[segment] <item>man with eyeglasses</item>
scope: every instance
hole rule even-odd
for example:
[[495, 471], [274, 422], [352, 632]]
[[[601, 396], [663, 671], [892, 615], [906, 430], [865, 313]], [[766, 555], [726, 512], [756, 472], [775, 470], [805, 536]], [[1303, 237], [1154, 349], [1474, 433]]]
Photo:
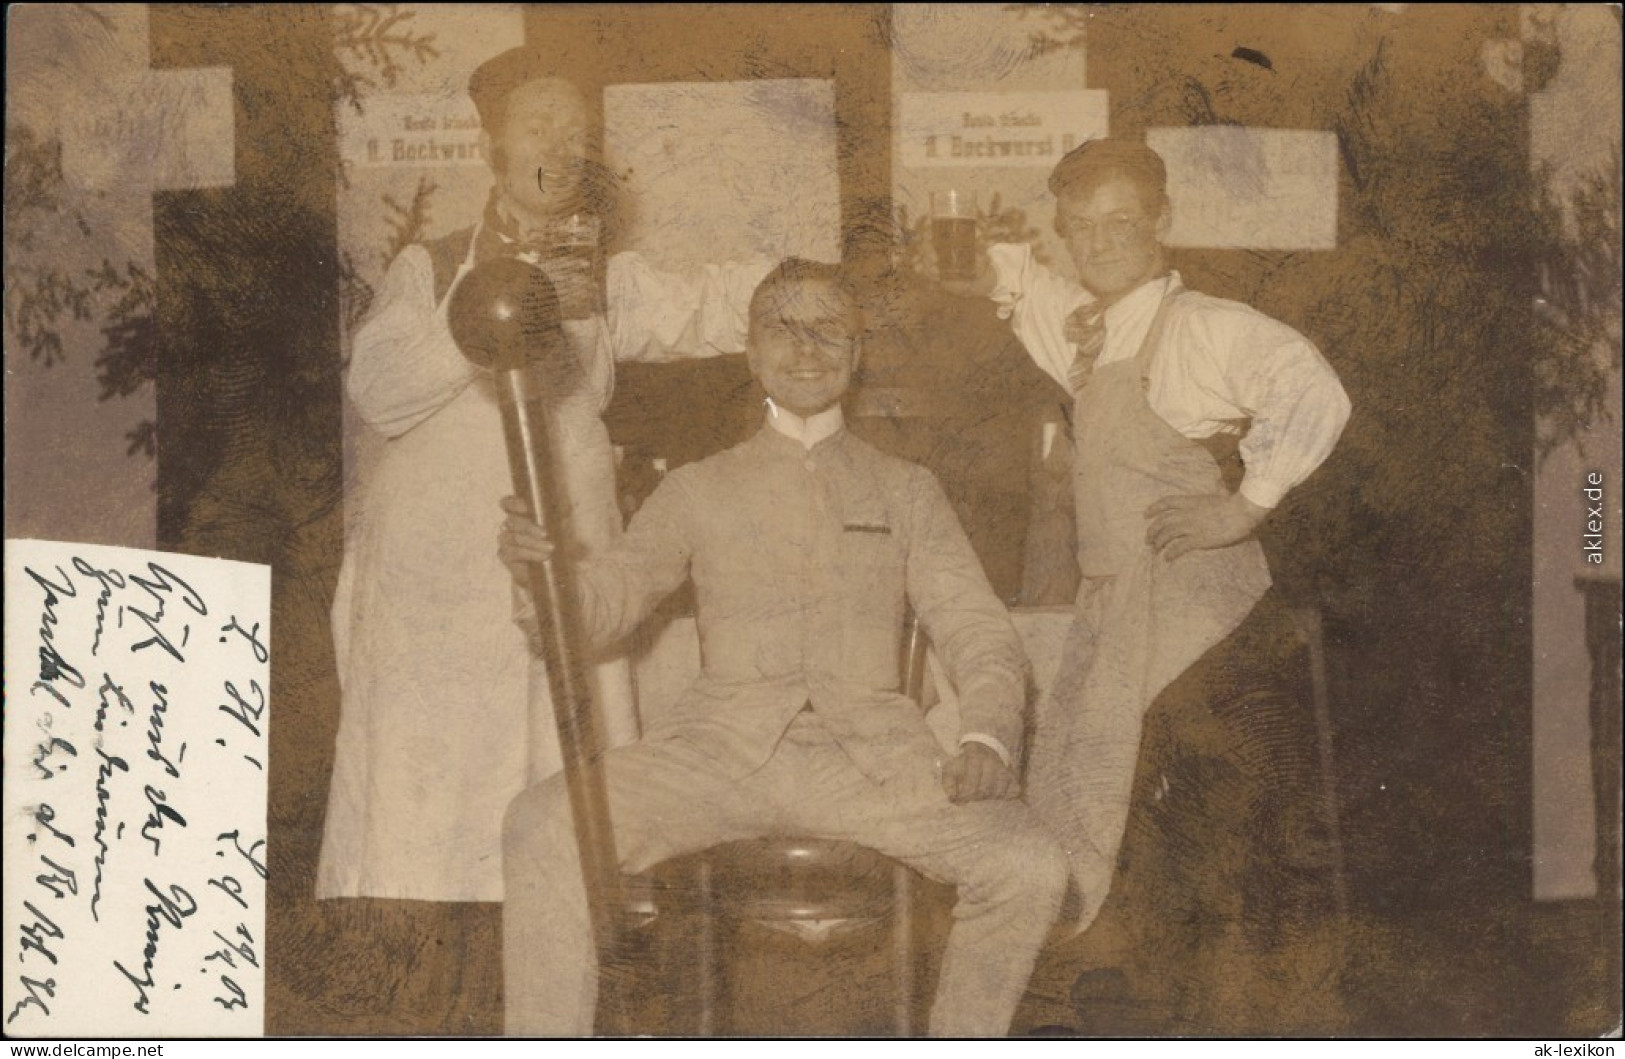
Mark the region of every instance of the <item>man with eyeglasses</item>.
[[[750, 441], [672, 472], [644, 505], [618, 544], [576, 566], [576, 600], [587, 637], [596, 647], [617, 642], [685, 581], [693, 581], [703, 672], [638, 742], [609, 752], [603, 759], [616, 847], [624, 868], [640, 872], [667, 858], [762, 834], [796, 834], [858, 842], [958, 888], [928, 1028], [936, 1036], [977, 1037], [1007, 1034], [1041, 944], [1054, 921], [1066, 883], [1066, 860], [1029, 808], [1016, 800], [1026, 670], [1020, 642], [936, 479], [925, 469], [882, 453], [847, 431], [841, 404], [861, 357], [861, 313], [838, 266], [790, 258], [762, 280], [750, 302], [747, 361], [768, 397], [765, 424]], [[558, 776], [516, 798], [505, 821], [504, 987], [509, 1035], [576, 1036], [592, 1032], [597, 991], [596, 962], [566, 788]], [[898, 657], [904, 604], [918, 615], [960, 696], [962, 731], [955, 752], [941, 750], [918, 707], [899, 693]], [[521, 584], [526, 563], [547, 560], [554, 545], [511, 498], [499, 554]]]
[[[1076, 998], [1083, 1009], [1102, 997], [1154, 1013], [1146, 1031], [1212, 1030], [1237, 1025], [1224, 977], [1246, 977], [1245, 961], [1271, 948], [1267, 935], [1313, 915], [1329, 887], [1327, 834], [1314, 793], [1315, 730], [1309, 704], [1267, 692], [1294, 637], [1254, 531], [1290, 490], [1305, 480], [1333, 450], [1351, 409], [1334, 370], [1303, 335], [1247, 306], [1190, 290], [1169, 267], [1163, 243], [1172, 225], [1164, 162], [1141, 142], [1101, 138], [1064, 156], [1050, 176], [1057, 224], [1080, 277], [1076, 284], [1039, 265], [1027, 245], [994, 245], [982, 284], [1034, 360], [1072, 394], [1073, 482], [1081, 579], [1074, 626], [1050, 695], [1040, 707], [1027, 783], [1027, 797], [1058, 834], [1072, 861], [1078, 930], [1100, 920], [1083, 941], [1087, 967]], [[1214, 945], [1227, 932], [1237, 946]]]

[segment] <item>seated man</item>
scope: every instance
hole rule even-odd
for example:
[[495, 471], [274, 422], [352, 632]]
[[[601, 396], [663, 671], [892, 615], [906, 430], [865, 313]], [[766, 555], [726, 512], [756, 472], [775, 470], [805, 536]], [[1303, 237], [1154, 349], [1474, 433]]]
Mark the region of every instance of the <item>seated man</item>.
[[[748, 361], [769, 396], [767, 424], [750, 441], [672, 473], [642, 507], [623, 539], [576, 569], [583, 628], [593, 647], [627, 635], [663, 598], [693, 577], [704, 670], [682, 699], [635, 744], [608, 753], [604, 764], [619, 857], [630, 872], [723, 842], [779, 833], [847, 840], [873, 848], [959, 890], [929, 1029], [940, 1036], [1004, 1035], [1065, 890], [1066, 859], [1019, 800], [1013, 766], [1021, 735], [1025, 661], [1020, 643], [936, 481], [924, 469], [883, 454], [844, 430], [840, 403], [859, 357], [857, 310], [835, 267], [791, 259], [760, 283], [750, 305]], [[505, 827], [504, 964], [507, 1032], [521, 1036], [590, 1034], [596, 996], [596, 958], [565, 786], [557, 777], [525, 792], [510, 806]], [[917, 612], [960, 693], [964, 731], [956, 755], [945, 758], [916, 704], [899, 693], [899, 653], [905, 605]], [[552, 550], [519, 501], [509, 500], [502, 555], [517, 577]]]

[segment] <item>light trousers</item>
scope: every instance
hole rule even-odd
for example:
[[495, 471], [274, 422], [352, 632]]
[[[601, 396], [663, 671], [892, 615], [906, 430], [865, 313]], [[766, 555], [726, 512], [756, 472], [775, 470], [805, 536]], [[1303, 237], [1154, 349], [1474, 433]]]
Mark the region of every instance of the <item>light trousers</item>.
[[[1022, 802], [1009, 800], [953, 804], [942, 791], [936, 770], [943, 754], [925, 732], [916, 746], [898, 749], [893, 774], [881, 784], [860, 772], [811, 711], [802, 711], [765, 764], [742, 779], [729, 779], [712, 754], [680, 737], [636, 744], [607, 753], [605, 765], [617, 850], [623, 869], [637, 874], [669, 858], [735, 840], [778, 834], [852, 841], [899, 860], [929, 877], [957, 887], [957, 900], [928, 1030], [938, 1037], [1004, 1036], [1066, 889], [1067, 859]], [[504, 832], [504, 980], [506, 1033], [521, 1036], [582, 1036], [592, 1033], [597, 991], [597, 962], [567, 794], [560, 776], [521, 793], [508, 810]]]

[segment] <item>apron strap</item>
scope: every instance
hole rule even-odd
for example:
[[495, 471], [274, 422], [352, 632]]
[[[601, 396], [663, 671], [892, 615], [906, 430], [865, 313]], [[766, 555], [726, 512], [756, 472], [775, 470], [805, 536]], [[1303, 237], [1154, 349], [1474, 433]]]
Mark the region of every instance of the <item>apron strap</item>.
[[435, 300], [437, 306], [444, 301], [461, 268], [469, 262], [472, 252], [476, 226], [469, 226], [423, 244], [428, 252], [432, 263]]
[[[1218, 466], [1226, 488], [1233, 493], [1239, 488], [1245, 473], [1245, 466], [1239, 454], [1239, 443], [1251, 425], [1247, 418], [1226, 421], [1237, 429], [1233, 432], [1220, 432], [1205, 438], [1190, 439], [1208, 451]], [[1165, 293], [1152, 324], [1136, 356], [1140, 373], [1142, 392], [1149, 392], [1151, 368], [1159, 351], [1169, 316], [1170, 306], [1188, 290], [1181, 286]]]
[[1166, 290], [1161, 300], [1151, 325], [1135, 357], [1139, 371], [1143, 390], [1148, 389], [1151, 366], [1160, 347], [1172, 303], [1185, 292], [1185, 287], [1181, 286], [1174, 289]]

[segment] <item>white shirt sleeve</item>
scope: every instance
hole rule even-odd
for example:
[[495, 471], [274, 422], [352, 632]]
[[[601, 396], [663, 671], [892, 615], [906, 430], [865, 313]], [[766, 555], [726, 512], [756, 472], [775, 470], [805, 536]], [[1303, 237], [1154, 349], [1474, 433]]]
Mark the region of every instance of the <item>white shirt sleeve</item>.
[[1002, 741], [991, 735], [979, 732], [968, 732], [961, 736], [957, 746], [962, 749], [967, 743], [977, 743], [987, 747], [993, 751], [1007, 768], [1014, 768], [1012, 755]]
[[1092, 298], [1080, 285], [1057, 274], [1034, 259], [1030, 245], [1021, 244], [994, 244], [987, 250], [995, 276], [995, 287], [990, 296], [995, 303], [1000, 317], [1011, 320], [1013, 331], [1035, 363], [1064, 387], [1069, 387], [1068, 376], [1076, 348], [1065, 339], [1065, 320], [1080, 306]]
[[1246, 470], [1239, 492], [1249, 501], [1267, 509], [1277, 506], [1286, 493], [1307, 478], [1333, 450], [1349, 417], [1351, 404], [1332, 367], [1309, 341], [1287, 325], [1251, 310], [1221, 313], [1196, 313], [1191, 321], [1192, 337], [1211, 357], [1226, 400], [1252, 420], [1239, 448]]
[[606, 269], [607, 294], [612, 345], [616, 361], [663, 361], [742, 352], [746, 343], [749, 301], [757, 285], [777, 262], [763, 256], [678, 272], [658, 270], [636, 252], [622, 252], [611, 258]]
[[414, 244], [401, 252], [391, 264], [375, 296], [367, 317], [355, 334], [346, 388], [359, 414], [372, 427], [389, 437], [397, 437], [417, 425], [461, 393], [478, 374], [478, 369], [463, 357], [438, 313], [434, 295], [433, 267], [427, 250]]

